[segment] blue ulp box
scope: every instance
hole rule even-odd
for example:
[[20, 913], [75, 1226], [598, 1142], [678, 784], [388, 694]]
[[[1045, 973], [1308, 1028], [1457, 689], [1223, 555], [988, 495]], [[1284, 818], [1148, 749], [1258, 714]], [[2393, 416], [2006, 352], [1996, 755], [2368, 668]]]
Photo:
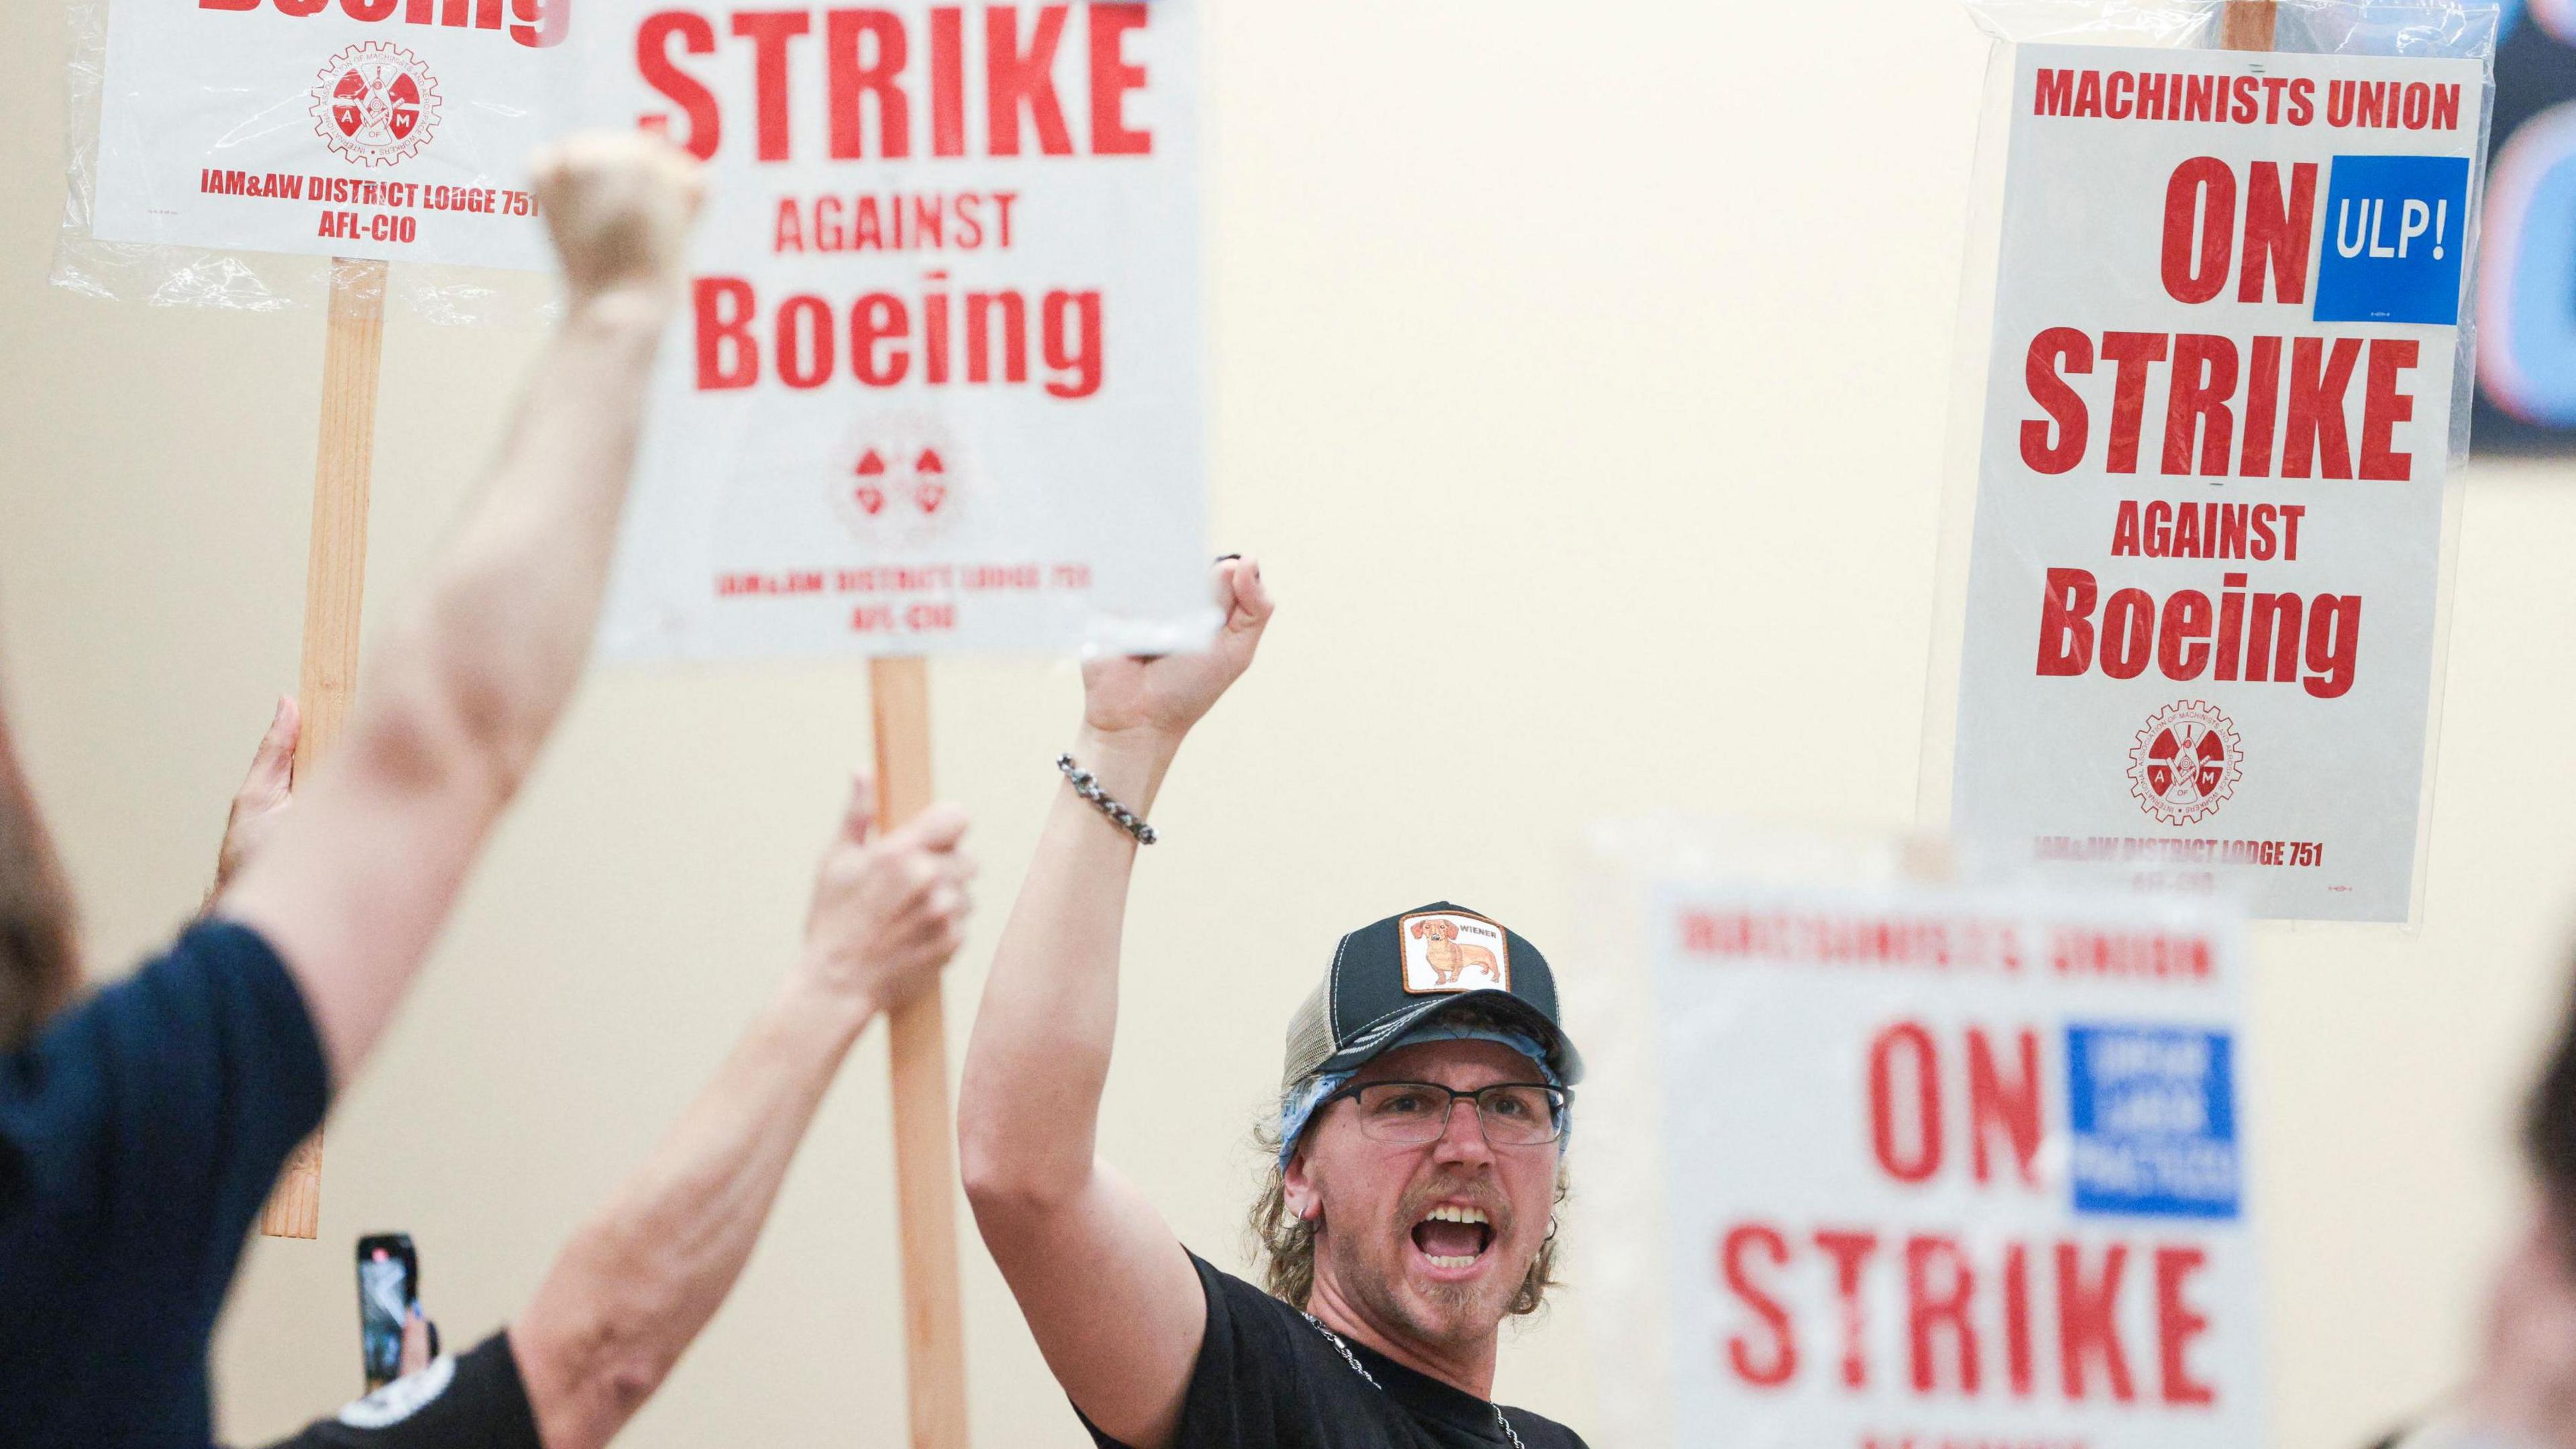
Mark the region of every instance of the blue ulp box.
[[2350, 321], [2456, 324], [2459, 307], [2469, 165], [2464, 157], [2339, 155], [2332, 159], [2327, 199], [2320, 220], [2323, 233], [2313, 316], [2319, 322]]
[[2233, 1096], [2231, 1039], [2226, 1033], [2160, 1025], [2085, 1024], [2066, 1028], [2073, 1204], [2076, 1212], [2231, 1219], [2239, 1215], [2240, 1167]]

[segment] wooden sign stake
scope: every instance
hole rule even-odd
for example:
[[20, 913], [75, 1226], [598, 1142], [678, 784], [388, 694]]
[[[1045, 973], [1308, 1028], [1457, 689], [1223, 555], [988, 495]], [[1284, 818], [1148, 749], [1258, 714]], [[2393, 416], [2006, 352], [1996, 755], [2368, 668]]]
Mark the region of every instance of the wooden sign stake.
[[[342, 728], [356, 682], [370, 490], [372, 439], [379, 370], [387, 262], [335, 258], [328, 310], [299, 691], [302, 725], [295, 763], [295, 778], [303, 780]], [[323, 1133], [319, 1129], [292, 1153], [263, 1212], [260, 1231], [269, 1237], [317, 1238]]]
[[2244, 51], [2268, 51], [2274, 48], [2277, 22], [2277, 0], [2232, 0], [2226, 6], [2222, 17], [2221, 48]]
[[[889, 1039], [898, 1218], [901, 1245], [909, 1427], [911, 1449], [967, 1449], [968, 1430], [954, 1194], [953, 1132], [947, 1090], [943, 1000], [936, 982], [928, 990], [889, 1017]], [[872, 659], [870, 673], [881, 827], [896, 828], [920, 813], [932, 800], [926, 660], [911, 657]]]

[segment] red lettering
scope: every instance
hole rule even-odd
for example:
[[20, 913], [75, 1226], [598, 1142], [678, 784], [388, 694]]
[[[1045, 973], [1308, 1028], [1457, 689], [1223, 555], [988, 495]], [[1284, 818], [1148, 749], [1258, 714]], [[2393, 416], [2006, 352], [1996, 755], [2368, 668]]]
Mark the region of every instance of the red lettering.
[[[1903, 1022], [1879, 1032], [1870, 1050], [1869, 1077], [1873, 1149], [1880, 1166], [1901, 1183], [1923, 1183], [1939, 1170], [1943, 1154], [1937, 1050], [1928, 1031], [1918, 1023]], [[1899, 1144], [1898, 1103], [1895, 1081], [1900, 1054], [1906, 1058], [1913, 1077], [1913, 1113], [1911, 1149]]]
[[953, 6], [942, 6], [931, 9], [933, 150], [937, 156], [951, 157], [964, 155], [963, 10]]
[[2112, 72], [2106, 81], [2105, 112], [2108, 119], [2127, 119], [2131, 116], [2135, 100], [2136, 77], [2125, 70]]
[[[698, 387], [699, 391], [748, 387], [756, 380], [760, 366], [757, 342], [750, 334], [749, 323], [755, 309], [755, 294], [749, 282], [732, 277], [700, 277], [692, 287]], [[727, 348], [731, 351], [730, 363], [725, 360]]]
[[2245, 244], [2238, 293], [2239, 302], [2262, 303], [2265, 276], [2268, 269], [2275, 301], [2287, 304], [2303, 303], [2313, 216], [2317, 166], [2313, 163], [2295, 163], [2288, 195], [2284, 196], [2277, 162], [2256, 162], [2251, 166], [2245, 226]]
[[1946, 1328], [1955, 1348], [1957, 1386], [1964, 1395], [1976, 1395], [1980, 1380], [1978, 1342], [1969, 1314], [1975, 1275], [1958, 1243], [1950, 1238], [1926, 1235], [1909, 1238], [1905, 1250], [1911, 1378], [1915, 1392], [1927, 1394], [1937, 1388], [1942, 1377], [1934, 1345], [1936, 1331]]
[[[834, 343], [837, 331], [829, 305], [817, 295], [795, 295], [782, 302], [775, 318], [775, 362], [780, 379], [792, 388], [807, 389], [817, 387], [829, 378], [834, 366]], [[805, 326], [799, 329], [799, 318], [805, 319]]]
[[2321, 337], [2293, 338], [2283, 450], [2282, 477], [2310, 477], [2313, 459], [2327, 478], [2347, 479], [2352, 476], [2344, 414], [2344, 397], [2362, 350], [2361, 339], [2348, 337], [2333, 339], [2330, 351]]
[[1017, 6], [995, 4], [986, 10], [988, 146], [992, 155], [1020, 155], [1020, 113], [1024, 104], [1036, 126], [1042, 154], [1070, 154], [1073, 150], [1053, 80], [1053, 64], [1069, 7], [1062, 5], [1043, 5], [1027, 50], [1018, 46]]
[[[896, 82], [907, 62], [907, 40], [902, 18], [887, 10], [834, 10], [827, 12], [826, 55], [826, 92], [829, 111], [829, 153], [833, 159], [858, 159], [865, 155], [861, 104], [863, 97], [874, 97], [881, 156], [898, 159], [910, 154], [910, 122], [907, 96]], [[863, 37], [873, 42], [874, 63], [861, 66], [859, 52]]]
[[2015, 1241], [2007, 1246], [2003, 1272], [2007, 1375], [2012, 1394], [2028, 1397], [2033, 1390], [2034, 1368], [2028, 1274], [2028, 1253], [2026, 1245]]
[[2416, 367], [2420, 344], [2414, 339], [2375, 338], [2370, 342], [2365, 386], [2363, 421], [2358, 470], [2361, 479], [2399, 481], [2411, 478], [2411, 454], [2391, 449], [2394, 425], [2413, 418], [2412, 396], [2397, 391], [2398, 372]]
[[2069, 116], [2072, 111], [2074, 76], [2073, 69], [2042, 69], [2036, 74], [2033, 114], [2045, 116]]
[[879, 345], [881, 341], [900, 341], [909, 335], [909, 315], [902, 301], [890, 293], [878, 292], [863, 296], [853, 307], [851, 318], [853, 366], [861, 382], [872, 387], [890, 387], [900, 382], [909, 370], [910, 354], [899, 347], [880, 356]]
[[2216, 1397], [2210, 1385], [2191, 1376], [2187, 1357], [2191, 1341], [2207, 1330], [2208, 1319], [2184, 1301], [2184, 1279], [2205, 1265], [2206, 1255], [2199, 1247], [2165, 1246], [2155, 1252], [2156, 1310], [2162, 1396], [2166, 1403], [2181, 1406], [2209, 1406]]
[[1834, 1260], [1836, 1296], [1842, 1322], [1841, 1377], [1845, 1387], [1856, 1390], [1867, 1387], [1866, 1324], [1861, 1287], [1863, 1269], [1877, 1246], [1877, 1235], [1864, 1231], [1819, 1229], [1815, 1235], [1816, 1244]]
[[515, 18], [509, 29], [510, 37], [518, 43], [534, 48], [550, 47], [560, 43], [568, 34], [571, 0], [512, 0], [512, 13]]
[[2276, 415], [2278, 409], [2281, 339], [2276, 336], [2258, 336], [2252, 339], [2252, 367], [2243, 414], [2244, 425], [2239, 467], [2240, 477], [2266, 477], [2270, 474]]
[[1749, 1224], [1736, 1227], [1724, 1237], [1720, 1252], [1722, 1273], [1727, 1286], [1760, 1321], [1767, 1335], [1767, 1357], [1756, 1359], [1757, 1348], [1741, 1331], [1729, 1337], [1727, 1358], [1738, 1376], [1752, 1386], [1768, 1388], [1785, 1385], [1797, 1371], [1798, 1351], [1791, 1316], [1779, 1300], [1754, 1281], [1745, 1261], [1747, 1248], [1757, 1248], [1774, 1269], [1786, 1265], [1790, 1252], [1780, 1232], [1765, 1226]]
[[2000, 1129], [2012, 1151], [2020, 1179], [2033, 1189], [2041, 1186], [2035, 1162], [2041, 1144], [2039, 1044], [2035, 1033], [2026, 1029], [2017, 1032], [2018, 1076], [2008, 1078], [1998, 1069], [1992, 1044], [1983, 1028], [1970, 1028], [1967, 1034], [1970, 1126], [1974, 1176], [1979, 1183], [1991, 1180], [1988, 1147], [1989, 1129]]
[[2171, 173], [2166, 194], [2161, 266], [2163, 285], [2176, 300], [2194, 304], [2212, 300], [2225, 285], [2232, 247], [2235, 221], [2236, 185], [2233, 170], [2218, 158], [2204, 156], [2187, 159]]
[[2030, 394], [2054, 422], [2057, 440], [2053, 447], [2049, 444], [2050, 422], [2036, 419], [2024, 420], [2020, 432], [2021, 455], [2027, 466], [2042, 474], [2060, 474], [2073, 468], [2081, 459], [2087, 442], [2088, 418], [2084, 401], [2059, 373], [2089, 374], [2093, 367], [2093, 350], [2089, 337], [2079, 329], [2054, 326], [2034, 335], [2026, 360], [2026, 381]]
[[[2208, 667], [2213, 616], [2211, 602], [2206, 594], [2193, 590], [2180, 590], [2169, 596], [2164, 604], [2157, 653], [2159, 667], [2166, 676], [2179, 681], [2197, 678]], [[2196, 516], [2196, 508], [2186, 511], [2185, 518]]]
[[2066, 1398], [2080, 1402], [2089, 1395], [2087, 1361], [2098, 1357], [2103, 1363], [2113, 1400], [2130, 1402], [2135, 1396], [2118, 1332], [2115, 1309], [2127, 1251], [2126, 1244], [2112, 1243], [2105, 1248], [2101, 1275], [2089, 1284], [2085, 1281], [2080, 1244], [2061, 1241], [2056, 1247], [2061, 1369]]
[[1125, 94], [1146, 85], [1146, 69], [1125, 63], [1122, 49], [1125, 32], [1148, 25], [1148, 5], [1141, 3], [1093, 3], [1088, 12], [1092, 154], [1150, 155], [1152, 138], [1149, 131], [1127, 129], [1124, 117]]
[[1102, 298], [1097, 290], [1074, 291], [1050, 291], [1044, 300], [1044, 355], [1047, 365], [1057, 373], [1044, 386], [1048, 395], [1074, 400], [1097, 392], [1104, 378], [1101, 339]]
[[2120, 679], [2133, 678], [2144, 672], [2153, 655], [2152, 640], [2156, 607], [2151, 596], [2139, 588], [2123, 588], [2112, 593], [2103, 605], [2100, 640], [2100, 663], [2103, 674]]
[[2040, 676], [2070, 676], [2083, 674], [2092, 662], [2094, 630], [2089, 620], [2096, 601], [2096, 581], [2088, 570], [2053, 567], [2046, 572], [2037, 668]]
[[2149, 366], [2166, 359], [2169, 342], [2168, 334], [2110, 331], [2102, 335], [2101, 354], [2115, 364], [2114, 404], [2105, 470], [2115, 473], [2135, 473]]
[[2238, 364], [2235, 344], [2225, 336], [2184, 333], [2175, 338], [2161, 470], [2168, 475], [2191, 473], [2195, 434], [2199, 439], [2199, 472], [2205, 476], [2225, 476], [2234, 437], [2234, 420], [2225, 400], [2233, 396], [2237, 384]]
[[[720, 113], [714, 97], [707, 87], [678, 68], [669, 57], [669, 41], [676, 36], [689, 54], [707, 54], [715, 48], [715, 35], [709, 21], [689, 11], [669, 10], [646, 16], [636, 31], [636, 63], [642, 79], [680, 108], [690, 123], [687, 139], [672, 138], [702, 161], [714, 157], [721, 137]], [[669, 133], [668, 115], [646, 115], [638, 121], [646, 129]]]
[[809, 16], [805, 11], [738, 11], [732, 17], [731, 34], [752, 40], [754, 48], [754, 104], [756, 123], [756, 155], [762, 161], [786, 160], [790, 154], [789, 92], [787, 68], [790, 41], [809, 32]]

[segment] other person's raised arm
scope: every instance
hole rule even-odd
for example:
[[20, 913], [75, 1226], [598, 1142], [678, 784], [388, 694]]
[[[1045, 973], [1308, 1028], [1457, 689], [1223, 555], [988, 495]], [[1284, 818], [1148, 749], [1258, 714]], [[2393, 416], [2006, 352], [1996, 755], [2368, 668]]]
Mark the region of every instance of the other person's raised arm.
[[569, 284], [568, 312], [538, 364], [498, 463], [419, 595], [390, 624], [368, 661], [347, 733], [262, 850], [221, 893], [213, 913], [257, 928], [293, 972], [340, 1086], [352, 1079], [412, 978], [495, 819], [517, 790], [573, 691], [589, 647], [632, 464], [655, 344], [677, 301], [685, 235], [700, 193], [693, 163], [665, 142], [639, 134], [577, 136], [543, 154], [531, 170]]
[[871, 793], [863, 780], [818, 873], [803, 954], [776, 1003], [755, 1020], [712, 1081], [612, 1202], [575, 1235], [509, 1337], [546, 1449], [594, 1449], [605, 1444], [651, 1395], [730, 1292], [763, 1226], [794, 1153], [835, 1073], [866, 1024], [928, 986], [959, 947], [973, 865], [959, 846], [967, 823], [962, 811], [943, 805], [873, 842]]
[[[961, 1165], [977, 1223], [1053, 1372], [1075, 1403], [1106, 1435], [1139, 1449], [1158, 1449], [1170, 1440], [1205, 1329], [1204, 1292], [1175, 1234], [1149, 1202], [1094, 1158], [1097, 1115], [1114, 1037], [1123, 914], [1137, 845], [1125, 831], [1069, 787], [1060, 788], [996, 953], [969, 1047], [959, 1103]], [[1070, 753], [1108, 795], [1145, 816], [1185, 735], [1250, 663], [1273, 608], [1254, 562], [1237, 558], [1218, 564], [1215, 583], [1227, 618], [1210, 649], [1196, 654], [1085, 663], [1085, 718]]]

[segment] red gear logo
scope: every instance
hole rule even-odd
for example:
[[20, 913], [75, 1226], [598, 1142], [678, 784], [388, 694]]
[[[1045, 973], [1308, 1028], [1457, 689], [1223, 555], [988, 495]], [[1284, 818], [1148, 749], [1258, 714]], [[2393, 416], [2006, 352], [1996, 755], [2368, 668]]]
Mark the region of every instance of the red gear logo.
[[2133, 794], [2145, 812], [2169, 825], [2193, 824], [2216, 812], [2231, 795], [2241, 772], [2241, 742], [2230, 718], [2205, 701], [2175, 702], [2149, 718], [2129, 754], [2128, 772]]
[[871, 547], [910, 548], [948, 536], [978, 493], [976, 460], [955, 433], [935, 416], [898, 410], [864, 417], [845, 434], [845, 450], [831, 485], [834, 510], [855, 538]]
[[310, 109], [322, 140], [339, 155], [365, 165], [393, 165], [418, 153], [430, 142], [438, 123], [442, 101], [436, 79], [416, 54], [402, 47], [370, 40], [347, 48], [331, 58], [318, 72]]
[[[907, 472], [896, 484], [902, 499], [925, 516], [937, 514], [946, 499], [946, 464], [935, 448], [922, 447], [912, 461]], [[881, 513], [890, 501], [885, 490], [890, 471], [877, 448], [868, 448], [852, 470], [857, 481], [851, 497], [863, 513], [873, 517]]]

